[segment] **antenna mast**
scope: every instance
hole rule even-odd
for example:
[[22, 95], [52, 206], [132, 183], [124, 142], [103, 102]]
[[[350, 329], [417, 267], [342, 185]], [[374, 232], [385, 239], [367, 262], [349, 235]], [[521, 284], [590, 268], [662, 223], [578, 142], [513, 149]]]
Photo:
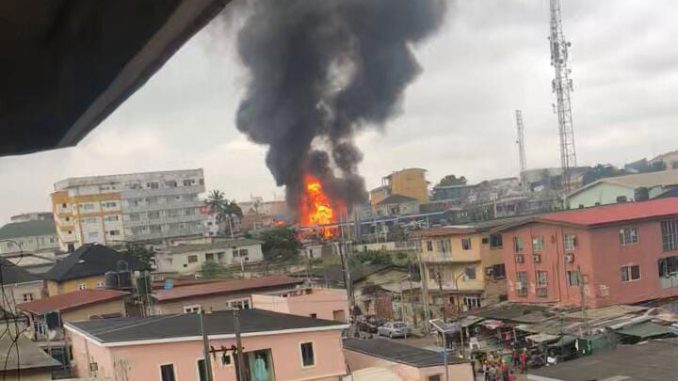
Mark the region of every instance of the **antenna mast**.
[[526, 161], [526, 155], [524, 141], [524, 130], [522, 114], [522, 110], [515, 110], [516, 119], [517, 133], [517, 137], [516, 144], [518, 145], [519, 157], [520, 172], [519, 177], [522, 182], [523, 175], [527, 168]]
[[556, 95], [556, 103], [553, 108], [558, 117], [563, 190], [568, 193], [572, 190], [572, 185], [570, 180], [571, 174], [571, 169], [577, 166], [571, 106], [571, 98], [570, 94], [573, 90], [572, 81], [569, 77], [571, 70], [568, 66], [568, 49], [572, 44], [564, 39], [562, 26], [560, 0], [550, 0], [550, 34], [551, 64], [554, 68], [555, 73], [555, 77], [552, 82], [552, 90]]

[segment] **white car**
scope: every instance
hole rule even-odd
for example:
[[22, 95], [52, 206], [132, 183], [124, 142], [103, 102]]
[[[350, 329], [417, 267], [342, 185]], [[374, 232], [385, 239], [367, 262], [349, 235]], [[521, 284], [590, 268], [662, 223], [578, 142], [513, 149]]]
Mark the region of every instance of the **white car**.
[[377, 333], [380, 336], [387, 336], [390, 338], [400, 337], [404, 337], [409, 333], [409, 329], [406, 323], [401, 321], [396, 321], [394, 322], [388, 322], [378, 328]]

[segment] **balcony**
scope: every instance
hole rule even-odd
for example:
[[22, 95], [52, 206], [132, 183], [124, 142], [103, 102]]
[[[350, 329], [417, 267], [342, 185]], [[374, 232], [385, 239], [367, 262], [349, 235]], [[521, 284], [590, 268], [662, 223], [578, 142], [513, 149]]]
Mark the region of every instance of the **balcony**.
[[174, 209], [193, 208], [198, 208], [204, 206], [204, 202], [200, 200], [192, 200], [190, 201], [178, 201], [170, 203], [143, 204], [136, 206], [131, 205], [124, 208], [124, 213], [135, 213], [153, 211], [158, 211]]
[[470, 253], [466, 252], [458, 254], [454, 254], [450, 252], [424, 252], [422, 255], [422, 261], [429, 263], [470, 263], [480, 261], [480, 256], [474, 253]]
[[156, 219], [149, 219], [145, 217], [138, 220], [124, 220], [122, 224], [126, 227], [135, 227], [148, 225], [169, 224], [175, 223], [198, 222], [202, 222], [206, 219], [203, 215], [197, 214], [192, 215], [182, 215], [174, 217], [162, 216]]
[[144, 188], [146, 189], [133, 189], [122, 191], [120, 196], [124, 199], [141, 198], [151, 196], [165, 196], [189, 194], [199, 194], [205, 192], [205, 185], [194, 185], [192, 186], [180, 186], [169, 188], [170, 187], [165, 187], [154, 189]]

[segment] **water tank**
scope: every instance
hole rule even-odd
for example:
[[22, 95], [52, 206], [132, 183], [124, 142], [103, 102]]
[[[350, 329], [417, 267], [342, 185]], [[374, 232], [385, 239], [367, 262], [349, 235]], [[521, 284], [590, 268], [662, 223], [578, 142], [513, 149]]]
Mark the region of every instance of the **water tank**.
[[113, 271], [109, 271], [105, 273], [105, 287], [108, 289], [117, 289], [118, 287], [118, 274]]
[[118, 288], [123, 290], [127, 289], [131, 289], [133, 287], [132, 282], [132, 273], [129, 271], [120, 271], [117, 273], [118, 277]]
[[639, 187], [634, 190], [634, 197], [635, 201], [645, 201], [649, 200], [649, 192], [648, 188], [644, 187]]

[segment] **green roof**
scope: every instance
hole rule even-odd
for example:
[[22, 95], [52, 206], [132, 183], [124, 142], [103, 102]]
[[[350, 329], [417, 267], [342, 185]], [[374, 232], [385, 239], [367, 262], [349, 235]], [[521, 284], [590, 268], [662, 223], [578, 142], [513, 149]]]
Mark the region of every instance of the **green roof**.
[[30, 221], [9, 223], [0, 228], [0, 240], [34, 236], [56, 235], [56, 230], [54, 222], [51, 218], [46, 220], [34, 220]]
[[642, 339], [666, 335], [672, 333], [672, 330], [668, 327], [660, 325], [655, 323], [649, 322], [642, 323], [623, 328], [617, 331], [618, 334], [637, 337]]

